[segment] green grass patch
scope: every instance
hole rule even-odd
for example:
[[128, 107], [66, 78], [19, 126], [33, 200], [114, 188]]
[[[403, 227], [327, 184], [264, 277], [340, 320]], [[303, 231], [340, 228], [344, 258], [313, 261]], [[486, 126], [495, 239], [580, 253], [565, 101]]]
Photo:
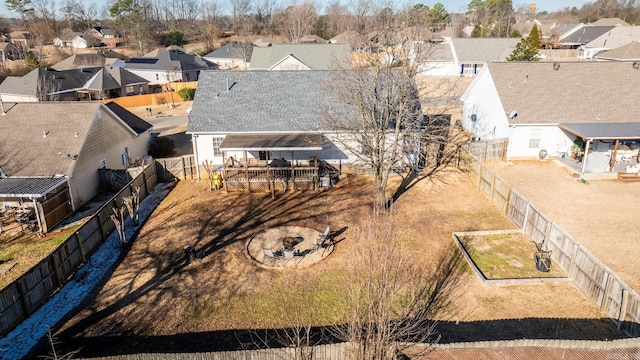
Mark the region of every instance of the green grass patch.
[[552, 264], [550, 272], [541, 272], [536, 269], [534, 260], [534, 256], [536, 249], [534, 243], [527, 238], [524, 234], [518, 233], [508, 233], [506, 234], [500, 234], [465, 236], [460, 239], [465, 249], [475, 264], [487, 279], [507, 279], [565, 277], [564, 273], [557, 264]]

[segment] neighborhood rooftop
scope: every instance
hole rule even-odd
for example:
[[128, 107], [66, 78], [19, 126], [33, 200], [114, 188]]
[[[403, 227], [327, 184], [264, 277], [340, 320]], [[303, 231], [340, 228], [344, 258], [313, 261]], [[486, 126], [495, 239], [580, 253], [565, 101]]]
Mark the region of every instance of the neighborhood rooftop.
[[640, 71], [638, 64], [633, 62], [579, 62], [545, 63], [496, 62], [489, 64], [485, 71], [489, 71], [506, 112], [516, 111], [518, 115], [512, 122], [517, 123], [612, 123], [638, 122], [640, 117]]
[[329, 71], [206, 71], [201, 73], [187, 132], [233, 133], [238, 132], [303, 132], [320, 130], [319, 99], [324, 98], [321, 94], [323, 82], [329, 79]]

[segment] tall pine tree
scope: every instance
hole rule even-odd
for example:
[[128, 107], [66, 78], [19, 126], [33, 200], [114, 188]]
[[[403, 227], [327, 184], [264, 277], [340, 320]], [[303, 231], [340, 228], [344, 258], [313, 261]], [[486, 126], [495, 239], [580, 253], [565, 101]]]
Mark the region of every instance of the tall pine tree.
[[535, 23], [530, 33], [527, 37], [522, 39], [516, 46], [516, 47], [506, 60], [509, 61], [540, 61], [540, 56], [538, 52], [540, 44], [540, 34]]

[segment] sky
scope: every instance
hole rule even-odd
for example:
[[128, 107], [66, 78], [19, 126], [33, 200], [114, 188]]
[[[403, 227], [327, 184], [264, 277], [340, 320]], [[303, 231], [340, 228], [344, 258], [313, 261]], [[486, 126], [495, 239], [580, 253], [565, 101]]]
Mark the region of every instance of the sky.
[[[532, 3], [536, 4], [538, 12], [545, 11], [551, 12], [560, 10], [566, 7], [575, 7], [579, 8], [584, 4], [590, 2], [595, 2], [595, 0], [567, 0], [563, 1], [551, 0], [526, 1], [518, 0], [512, 0], [514, 9], [518, 9], [522, 5], [527, 6]], [[421, 3], [430, 7], [438, 2], [442, 3], [449, 12], [465, 12], [468, 4], [470, 0], [400, 0], [395, 2], [400, 9], [406, 4], [416, 4]], [[317, 5], [319, 12], [323, 13], [322, 9], [328, 4], [334, 0], [313, 0]], [[88, 3], [95, 3], [100, 10], [106, 4], [112, 1], [104, 0], [92, 0]], [[3, 2], [0, 6], [0, 14], [7, 16], [9, 12]], [[286, 3], [293, 3], [295, 0], [276, 0], [277, 2]], [[342, 4], [348, 5], [351, 0], [337, 0]], [[216, 0], [219, 4], [223, 5], [227, 0]], [[61, 1], [56, 1], [56, 5], [61, 4]], [[305, 0], [296, 0], [300, 3]]]

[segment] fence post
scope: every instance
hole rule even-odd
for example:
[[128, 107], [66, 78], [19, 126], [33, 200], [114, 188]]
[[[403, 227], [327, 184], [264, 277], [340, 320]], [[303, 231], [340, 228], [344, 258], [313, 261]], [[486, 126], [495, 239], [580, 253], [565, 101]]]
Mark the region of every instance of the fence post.
[[618, 318], [619, 321], [617, 325], [618, 330], [620, 330], [625, 320], [628, 305], [628, 301], [629, 293], [623, 287], [621, 290], [622, 294], [621, 295], [621, 299], [620, 312]]
[[574, 240], [573, 247], [573, 252], [571, 257], [571, 261], [569, 267], [569, 276], [574, 279], [574, 275], [576, 267], [576, 260], [578, 249], [578, 245], [577, 245]]
[[604, 272], [605, 276], [605, 285], [603, 291], [603, 295], [602, 300], [600, 306], [600, 311], [604, 313], [606, 305], [607, 304], [607, 300], [609, 293], [611, 289], [610, 280], [610, 275], [608, 272]]
[[53, 270], [56, 276], [57, 288], [61, 288], [62, 287], [64, 283], [62, 275], [60, 274], [59, 267], [59, 263], [57, 259], [56, 253], [52, 254], [51, 259], [50, 266], [53, 266]]
[[495, 183], [496, 175], [492, 172], [491, 186], [490, 193], [490, 200], [493, 205], [497, 205], [496, 204], [494, 200]]
[[16, 282], [16, 286], [20, 300], [20, 305], [22, 309], [24, 314], [24, 318], [27, 318], [30, 314], [26, 302], [27, 301], [26, 296], [26, 292], [22, 285], [22, 281], [25, 278], [21, 278]]
[[[76, 239], [83, 263], [87, 263], [85, 262], [87, 261], [86, 254], [82, 245], [82, 242], [80, 237], [79, 232], [75, 232], [74, 236], [75, 234]], [[99, 221], [98, 222], [99, 224]]]
[[[143, 182], [145, 193], [145, 197], [149, 194], [147, 182], [146, 171], [146, 169], [143, 169], [142, 174]], [[154, 169], [155, 167], [155, 162], [154, 164]]]

